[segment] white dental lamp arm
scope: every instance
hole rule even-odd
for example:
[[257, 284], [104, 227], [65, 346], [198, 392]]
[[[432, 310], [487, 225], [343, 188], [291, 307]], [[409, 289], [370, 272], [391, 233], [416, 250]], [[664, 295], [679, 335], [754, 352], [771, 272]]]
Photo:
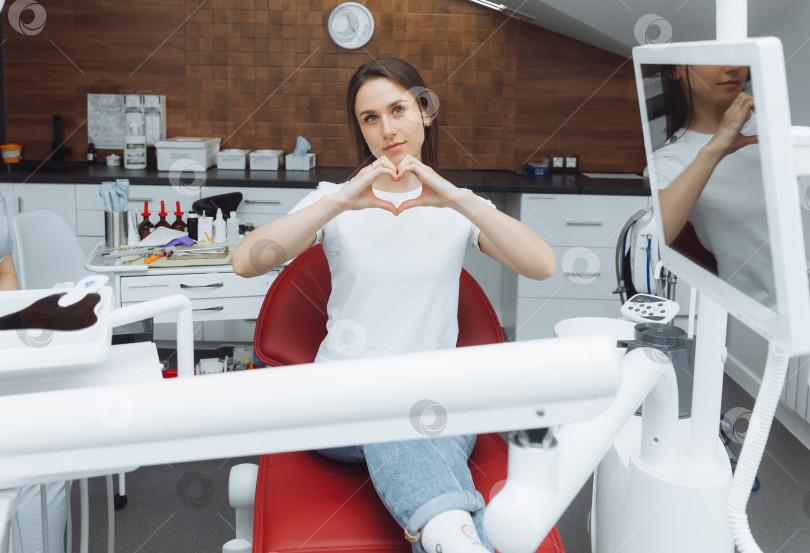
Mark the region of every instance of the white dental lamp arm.
[[[442, 435], [481, 433], [543, 427], [591, 419], [610, 404], [622, 381], [614, 344], [605, 337], [551, 339], [453, 349], [441, 351], [213, 375], [188, 379], [174, 379], [127, 386], [104, 386], [8, 396], [0, 399], [0, 420], [14, 420], [4, 430], [0, 446], [0, 489], [56, 479], [60, 480], [106, 474], [130, 467], [276, 452], [313, 449]], [[435, 428], [441, 419], [447, 426]]]
[[747, 38], [747, 0], [716, 0], [716, 39], [719, 41], [733, 41]]
[[594, 419], [567, 424], [547, 434], [543, 444], [525, 444], [519, 435], [509, 439], [509, 465], [507, 482], [504, 487], [489, 503], [484, 520], [487, 535], [495, 547], [503, 553], [530, 553], [535, 551], [590, 476], [623, 426], [644, 400], [643, 437], [641, 459], [653, 469], [668, 470], [676, 461], [677, 434], [674, 429], [678, 419], [677, 384], [671, 362], [665, 356], [646, 347], [629, 352], [622, 360], [622, 385], [610, 406]]
[[111, 314], [112, 326], [117, 327], [168, 313], [176, 312], [176, 339], [178, 376], [194, 376], [194, 359], [193, 318], [192, 305], [189, 298], [180, 294], [143, 302], [115, 309]]

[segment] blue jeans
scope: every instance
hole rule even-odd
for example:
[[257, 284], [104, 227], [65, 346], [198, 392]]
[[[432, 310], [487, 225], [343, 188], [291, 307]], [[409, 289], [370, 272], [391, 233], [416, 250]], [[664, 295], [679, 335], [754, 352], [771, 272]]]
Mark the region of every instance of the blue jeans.
[[[470, 512], [482, 544], [491, 551], [495, 551], [484, 533], [483, 520], [485, 504], [483, 496], [475, 489], [467, 462], [475, 444], [476, 435], [429, 438], [317, 450], [321, 454], [332, 459], [347, 462], [366, 462], [374, 486], [383, 503], [401, 527], [407, 529], [410, 535], [415, 536], [428, 521], [440, 513], [454, 509], [462, 509]], [[427, 553], [418, 542], [411, 545], [413, 553]]]

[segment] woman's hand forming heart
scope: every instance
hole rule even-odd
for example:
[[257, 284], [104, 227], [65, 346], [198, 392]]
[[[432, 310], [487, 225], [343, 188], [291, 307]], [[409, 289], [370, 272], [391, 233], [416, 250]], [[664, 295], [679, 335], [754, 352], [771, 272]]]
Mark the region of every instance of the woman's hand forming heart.
[[402, 202], [398, 210], [398, 214], [410, 208], [419, 206], [436, 207], [453, 207], [456, 203], [460, 190], [450, 182], [440, 176], [431, 168], [409, 154], [403, 158], [396, 169], [397, 180], [401, 179], [409, 172], [414, 174], [422, 185], [422, 191], [419, 197]]
[[372, 185], [380, 175], [387, 174], [394, 180], [398, 180], [397, 169], [394, 165], [386, 156], [382, 156], [369, 165], [360, 170], [357, 175], [338, 192], [341, 196], [341, 201], [348, 210], [358, 210], [377, 207], [386, 210], [398, 216], [397, 208], [390, 202], [378, 198], [372, 191]]

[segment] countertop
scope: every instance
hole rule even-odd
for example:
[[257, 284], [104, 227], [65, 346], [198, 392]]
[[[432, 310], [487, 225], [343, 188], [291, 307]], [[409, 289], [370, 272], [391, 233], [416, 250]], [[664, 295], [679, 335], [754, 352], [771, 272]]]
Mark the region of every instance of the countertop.
[[[593, 178], [581, 173], [553, 173], [547, 176], [534, 177], [509, 171], [489, 170], [440, 170], [441, 175], [458, 186], [468, 188], [476, 192], [613, 195], [650, 196], [650, 191], [648, 179], [628, 178], [621, 174], [605, 178]], [[14, 183], [87, 184], [97, 184], [103, 181], [126, 178], [134, 185], [170, 185], [174, 180], [181, 179], [183, 183], [196, 180], [192, 172], [175, 175], [154, 169], [138, 170], [128, 170], [121, 168], [109, 168], [103, 165], [83, 166], [76, 164], [76, 170], [57, 171], [43, 166], [47, 171], [43, 169], [0, 173], [0, 182]], [[213, 186], [238, 187], [315, 188], [320, 181], [344, 182], [354, 170], [349, 167], [317, 167], [309, 171], [276, 171], [222, 170], [212, 167], [206, 171], [205, 184]]]

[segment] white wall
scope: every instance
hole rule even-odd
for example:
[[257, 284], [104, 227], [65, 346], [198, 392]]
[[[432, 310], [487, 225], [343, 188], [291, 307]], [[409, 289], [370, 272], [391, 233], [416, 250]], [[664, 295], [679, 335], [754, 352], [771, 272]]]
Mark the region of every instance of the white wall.
[[782, 40], [785, 58], [791, 109], [792, 124], [810, 126], [810, 25], [810, 3], [806, 0], [792, 0], [773, 13], [769, 18], [762, 21], [749, 20], [749, 36], [776, 36]]

